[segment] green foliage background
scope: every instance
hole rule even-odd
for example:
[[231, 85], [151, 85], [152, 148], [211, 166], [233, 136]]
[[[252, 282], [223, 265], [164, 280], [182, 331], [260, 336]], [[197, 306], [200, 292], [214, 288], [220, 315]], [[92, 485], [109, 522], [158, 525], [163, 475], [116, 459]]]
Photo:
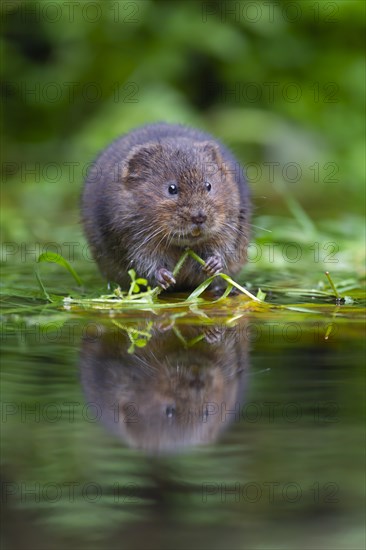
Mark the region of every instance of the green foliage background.
[[[289, 196], [295, 196], [312, 218], [330, 218], [340, 237], [343, 231], [352, 239], [361, 237], [359, 218], [364, 206], [364, 83], [363, 36], [365, 28], [365, 7], [363, 1], [353, 0], [330, 2], [238, 2], [162, 1], [157, 0], [77, 2], [15, 1], [2, 4], [3, 108], [2, 114], [4, 199], [2, 219], [5, 241], [24, 242], [83, 240], [78, 209], [79, 197], [86, 166], [109, 141], [137, 125], [160, 120], [184, 123], [204, 128], [223, 140], [246, 166], [253, 192], [256, 216], [289, 215], [285, 202]], [[278, 228], [278, 219], [261, 220], [263, 227]], [[272, 177], [268, 163], [277, 163]]]

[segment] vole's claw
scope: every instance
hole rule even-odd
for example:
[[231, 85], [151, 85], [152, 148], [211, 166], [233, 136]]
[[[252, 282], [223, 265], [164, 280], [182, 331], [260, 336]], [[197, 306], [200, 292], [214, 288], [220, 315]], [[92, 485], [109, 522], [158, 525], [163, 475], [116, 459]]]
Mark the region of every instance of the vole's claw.
[[214, 326], [208, 326], [203, 328], [203, 332], [205, 337], [206, 342], [210, 344], [214, 344], [219, 343], [222, 338], [224, 331], [222, 327]]
[[208, 258], [205, 264], [202, 269], [208, 276], [212, 276], [221, 272], [223, 268], [223, 264], [222, 259], [221, 257], [217, 255], [213, 255]]
[[164, 268], [161, 268], [157, 270], [156, 277], [157, 283], [165, 290], [171, 285], [176, 283], [176, 281], [170, 271]]

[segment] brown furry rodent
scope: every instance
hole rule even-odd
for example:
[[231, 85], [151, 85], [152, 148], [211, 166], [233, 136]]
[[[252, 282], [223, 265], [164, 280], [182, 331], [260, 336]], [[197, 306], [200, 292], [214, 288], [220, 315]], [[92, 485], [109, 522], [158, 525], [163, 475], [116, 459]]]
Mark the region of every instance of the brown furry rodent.
[[[250, 202], [248, 189], [239, 164], [227, 149], [207, 133], [180, 125], [158, 123], [138, 128], [112, 142], [97, 158], [87, 177], [82, 198], [82, 214], [85, 231], [95, 259], [105, 277], [125, 287], [129, 284], [128, 270], [134, 268], [138, 276], [147, 278], [152, 286], [157, 284], [165, 289], [172, 285], [177, 290], [194, 288], [209, 276], [222, 271], [231, 275], [236, 274], [245, 262], [249, 235]], [[188, 246], [207, 262], [203, 267], [189, 257], [175, 281], [172, 272], [183, 251]]]

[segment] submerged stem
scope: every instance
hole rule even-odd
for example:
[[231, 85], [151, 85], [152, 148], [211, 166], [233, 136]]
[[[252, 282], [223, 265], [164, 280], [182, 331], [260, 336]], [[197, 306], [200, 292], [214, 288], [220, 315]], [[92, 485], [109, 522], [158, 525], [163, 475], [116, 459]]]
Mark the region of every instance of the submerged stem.
[[329, 272], [327, 271], [326, 270], [325, 274], [334, 293], [337, 299], [341, 298], [340, 294], [339, 294], [331, 277]]

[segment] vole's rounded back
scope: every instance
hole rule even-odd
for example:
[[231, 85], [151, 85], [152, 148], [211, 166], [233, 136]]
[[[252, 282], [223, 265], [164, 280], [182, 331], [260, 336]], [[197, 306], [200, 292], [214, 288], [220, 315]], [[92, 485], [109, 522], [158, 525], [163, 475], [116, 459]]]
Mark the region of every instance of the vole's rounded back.
[[[98, 157], [89, 172], [82, 198], [82, 214], [85, 231], [95, 258], [104, 276], [124, 287], [128, 285], [128, 270], [134, 268], [138, 276], [147, 278], [152, 285], [159, 284], [164, 288], [186, 289], [195, 287], [208, 276], [221, 270], [232, 275], [238, 272], [245, 262], [249, 235], [250, 202], [248, 189], [240, 165], [224, 146], [207, 133], [183, 126], [160, 123], [146, 126], [132, 131], [111, 143]], [[203, 269], [193, 260], [186, 261], [175, 282], [171, 272], [186, 246], [191, 248], [207, 262]]]

